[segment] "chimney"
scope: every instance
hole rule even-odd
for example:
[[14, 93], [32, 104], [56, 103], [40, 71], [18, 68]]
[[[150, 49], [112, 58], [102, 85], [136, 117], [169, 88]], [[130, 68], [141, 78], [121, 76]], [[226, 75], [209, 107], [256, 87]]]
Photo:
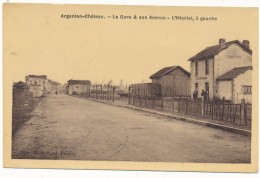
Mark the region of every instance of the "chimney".
[[249, 44], [250, 44], [248, 40], [243, 40], [243, 45], [248, 48], [250, 47]]
[[225, 39], [224, 38], [220, 38], [219, 40], [219, 44], [221, 47], [224, 46], [225, 42]]

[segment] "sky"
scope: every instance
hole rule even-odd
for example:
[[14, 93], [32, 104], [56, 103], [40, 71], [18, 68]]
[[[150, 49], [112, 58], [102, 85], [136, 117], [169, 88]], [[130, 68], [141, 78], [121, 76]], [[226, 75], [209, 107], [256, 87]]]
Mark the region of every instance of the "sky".
[[[57, 81], [63, 84], [70, 79], [81, 80], [91, 80], [92, 83], [108, 83], [111, 79], [114, 85], [118, 85], [121, 79], [126, 84], [145, 82], [150, 82], [149, 76], [164, 67], [178, 65], [190, 72], [190, 65], [188, 59], [206, 47], [218, 44], [219, 38], [224, 38], [228, 41], [235, 40], [249, 40], [251, 49], [257, 49], [255, 9], [251, 8], [203, 8], [151, 7], [107, 6], [93, 6], [73, 5], [69, 6], [55, 5], [26, 5], [8, 6], [4, 7], [4, 43], [3, 47], [4, 57], [4, 68], [10, 75], [12, 82], [23, 81], [26, 75], [47, 75], [49, 79]], [[105, 19], [71, 19], [61, 18], [61, 14], [94, 14], [108, 16], [119, 15], [131, 16], [135, 15], [150, 16], [172, 16], [179, 15], [183, 16], [216, 17], [218, 21], [197, 21], [147, 20]]]

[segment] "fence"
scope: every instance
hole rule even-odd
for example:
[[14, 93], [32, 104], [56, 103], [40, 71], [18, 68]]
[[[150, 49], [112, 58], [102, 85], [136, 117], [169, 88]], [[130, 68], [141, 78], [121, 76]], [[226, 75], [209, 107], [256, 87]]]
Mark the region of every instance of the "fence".
[[179, 97], [171, 98], [169, 97], [164, 99], [158, 98], [138, 96], [129, 96], [129, 101], [128, 99], [129, 104], [132, 104], [137, 106], [168, 111], [185, 114], [192, 116], [201, 117], [203, 118], [216, 120], [233, 123], [241, 125], [251, 126], [251, 114], [252, 108], [251, 104], [246, 104], [244, 100], [241, 101], [241, 104], [233, 104], [227, 101], [223, 100], [220, 102], [204, 102], [200, 100], [195, 101], [188, 97]]
[[80, 96], [94, 99], [101, 100], [105, 100], [109, 101], [109, 100], [113, 101], [116, 100], [120, 100], [120, 95], [116, 93], [112, 88], [111, 90], [105, 91], [99, 91], [101, 90], [97, 91], [93, 90], [91, 92], [89, 89], [89, 92], [85, 92], [78, 94]]
[[251, 125], [251, 111], [252, 109], [250, 104], [245, 104], [243, 100], [242, 100], [241, 104], [237, 104], [225, 103], [226, 102], [220, 103], [205, 103], [204, 106], [203, 111], [204, 109], [204, 116], [205, 118], [221, 120], [223, 121], [230, 122], [242, 125]]

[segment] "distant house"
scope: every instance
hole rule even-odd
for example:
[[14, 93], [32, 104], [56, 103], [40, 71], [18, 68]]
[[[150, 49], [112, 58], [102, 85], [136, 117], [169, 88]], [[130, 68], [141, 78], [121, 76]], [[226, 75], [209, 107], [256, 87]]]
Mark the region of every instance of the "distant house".
[[190, 73], [186, 71], [186, 70], [179, 66], [173, 66], [169, 67], [166, 67], [162, 69], [150, 76], [150, 79], [152, 79], [152, 83], [158, 83], [161, 87], [161, 93], [162, 97], [169, 97], [186, 96], [190, 96]]
[[[235, 102], [242, 97], [241, 92], [245, 87], [250, 88], [252, 87], [252, 79], [249, 75], [251, 69], [247, 66], [252, 66], [252, 51], [249, 46], [249, 41], [245, 39], [242, 43], [237, 40], [226, 42], [225, 43], [225, 39], [221, 38], [218, 44], [213, 46], [208, 47], [204, 49], [189, 59], [190, 63], [191, 77], [191, 96], [193, 91], [198, 91], [200, 96], [201, 91], [205, 90], [209, 99], [222, 99], [223, 96]], [[232, 81], [241, 82], [234, 84], [230, 85], [230, 80]], [[233, 77], [232, 80], [228, 77]], [[232, 94], [231, 96], [226, 93]], [[225, 87], [226, 91], [223, 91]], [[241, 79], [244, 77], [244, 80]]]
[[26, 84], [29, 86], [29, 91], [32, 92], [34, 97], [39, 97], [47, 93], [48, 91], [48, 80], [46, 75], [29, 75], [25, 77]]
[[28, 85], [32, 84], [39, 85], [43, 85], [43, 86], [47, 85], [48, 79], [47, 80], [47, 75], [29, 75], [25, 77], [26, 84]]
[[72, 94], [78, 95], [86, 93], [90, 91], [91, 87], [91, 82], [88, 80], [70, 80], [67, 82], [68, 90], [68, 94], [70, 95], [74, 95]]
[[66, 83], [62, 85], [61, 89], [62, 93], [67, 94], [68, 92], [68, 83]]
[[29, 91], [32, 92], [34, 97], [39, 97], [43, 95], [53, 93], [53, 94], [57, 92], [57, 93], [61, 93], [61, 85], [59, 82], [53, 81], [47, 78], [47, 75], [29, 75], [25, 77], [25, 81], [26, 83], [29, 87]]
[[55, 81], [49, 80], [48, 81], [48, 82], [50, 86], [50, 93], [56, 94], [54, 93], [58, 92], [56, 93], [61, 93], [61, 89], [62, 91], [61, 87], [62, 88], [60, 83]]

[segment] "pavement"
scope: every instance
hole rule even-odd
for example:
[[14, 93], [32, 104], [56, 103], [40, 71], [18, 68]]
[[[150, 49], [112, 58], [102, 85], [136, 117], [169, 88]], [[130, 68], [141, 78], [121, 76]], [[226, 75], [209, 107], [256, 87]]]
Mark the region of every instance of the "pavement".
[[112, 105], [100, 103], [85, 99], [63, 95], [48, 95], [39, 102], [35, 110], [31, 113], [31, 117], [17, 132], [12, 141], [12, 159], [36, 159], [69, 160], [89, 160], [112, 161], [131, 161], [154, 162], [180, 162], [203, 163], [250, 163], [251, 147], [251, 138], [246, 136], [196, 124], [185, 122], [160, 115]]

